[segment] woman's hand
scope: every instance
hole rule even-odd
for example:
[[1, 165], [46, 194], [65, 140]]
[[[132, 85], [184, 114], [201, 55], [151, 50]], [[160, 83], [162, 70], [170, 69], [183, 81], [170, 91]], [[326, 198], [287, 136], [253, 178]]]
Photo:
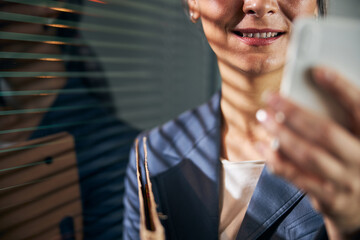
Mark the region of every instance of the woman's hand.
[[257, 147], [267, 160], [268, 168], [276, 174], [285, 178], [307, 193], [316, 209], [323, 214], [328, 234], [331, 239], [359, 239], [360, 225], [360, 90], [337, 74], [325, 68], [314, 68], [312, 72], [313, 78], [317, 85], [327, 91], [340, 102], [347, 112], [350, 123], [349, 129], [344, 128], [331, 120], [325, 119], [301, 108], [277, 94], [269, 94], [265, 100], [267, 108], [260, 113], [261, 117], [260, 121], [265, 128], [275, 139], [271, 147], [264, 143], [259, 143]]

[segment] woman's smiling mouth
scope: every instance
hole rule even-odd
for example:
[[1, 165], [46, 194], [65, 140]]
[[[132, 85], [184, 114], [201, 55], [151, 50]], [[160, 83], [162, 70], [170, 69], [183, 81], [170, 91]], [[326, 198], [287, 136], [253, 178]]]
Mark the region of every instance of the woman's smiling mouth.
[[248, 45], [253, 46], [259, 46], [268, 45], [272, 43], [281, 37], [285, 32], [279, 31], [281, 30], [267, 29], [240, 29], [238, 30], [234, 30], [233, 33], [240, 38], [241, 41]]

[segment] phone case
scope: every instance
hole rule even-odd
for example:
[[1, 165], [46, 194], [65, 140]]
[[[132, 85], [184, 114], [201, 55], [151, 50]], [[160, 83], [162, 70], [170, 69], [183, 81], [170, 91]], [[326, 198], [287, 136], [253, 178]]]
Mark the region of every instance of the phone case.
[[334, 98], [330, 95], [316, 86], [309, 77], [308, 72], [308, 68], [318, 65], [326, 66], [336, 71], [341, 74], [356, 86], [360, 88], [360, 21], [353, 19], [347, 19], [335, 17], [327, 18], [318, 20], [312, 19], [303, 19], [299, 20], [295, 23], [292, 37], [288, 50], [287, 63], [285, 67], [281, 88], [281, 94], [289, 98], [296, 103], [318, 114], [329, 117], [343, 125], [347, 125], [347, 120], [344, 113], [344, 110]]

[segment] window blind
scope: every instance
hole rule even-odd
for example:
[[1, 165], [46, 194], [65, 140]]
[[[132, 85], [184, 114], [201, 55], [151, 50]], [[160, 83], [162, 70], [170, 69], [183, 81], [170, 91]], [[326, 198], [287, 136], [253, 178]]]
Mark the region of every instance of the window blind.
[[[0, 3], [0, 197], [0, 213], [12, 217], [12, 222], [0, 221], [0, 230], [2, 238], [11, 240], [16, 232], [21, 232], [17, 239], [47, 239], [51, 236], [70, 236], [87, 239], [119, 239], [122, 234], [122, 199], [124, 188], [124, 174], [133, 140], [140, 131], [156, 126], [174, 117], [185, 110], [203, 102], [216, 91], [217, 79], [215, 60], [198, 26], [194, 26], [187, 18], [179, 0], [70, 0], [66, 1], [44, 0], [7, 0]], [[28, 192], [36, 192], [25, 200], [12, 202]], [[66, 143], [70, 146], [61, 151], [57, 150]], [[66, 178], [72, 172], [78, 173], [71, 178]], [[33, 178], [17, 177], [29, 174]], [[74, 192], [78, 184], [79, 194]], [[38, 211], [30, 211], [35, 205]], [[74, 163], [69, 160], [74, 155]]]

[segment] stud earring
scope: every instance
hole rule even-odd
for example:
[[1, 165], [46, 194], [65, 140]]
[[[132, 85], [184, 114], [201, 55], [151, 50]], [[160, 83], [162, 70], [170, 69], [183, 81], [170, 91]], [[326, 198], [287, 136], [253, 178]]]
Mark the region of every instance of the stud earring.
[[197, 20], [198, 19], [194, 18], [194, 13], [191, 11], [190, 13], [189, 11], [190, 19], [193, 23], [197, 22]]

